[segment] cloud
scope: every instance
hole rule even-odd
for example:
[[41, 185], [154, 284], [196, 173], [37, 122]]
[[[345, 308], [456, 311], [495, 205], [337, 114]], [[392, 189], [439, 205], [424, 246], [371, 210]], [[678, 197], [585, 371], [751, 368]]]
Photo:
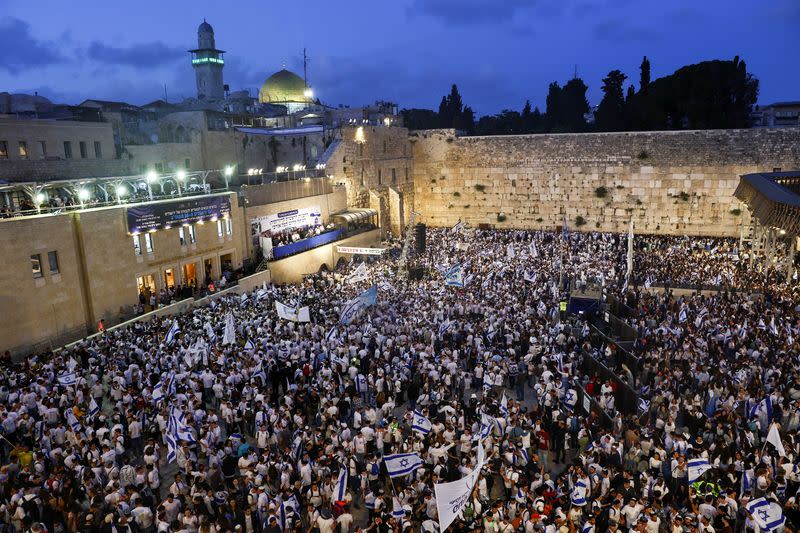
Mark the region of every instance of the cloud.
[[63, 62], [67, 60], [59, 53], [55, 44], [49, 41], [39, 40], [31, 34], [29, 24], [24, 21], [11, 17], [0, 18], [0, 50], [4, 50], [0, 61], [0, 67], [13, 75], [25, 70]]
[[88, 57], [97, 62], [127, 66], [139, 69], [149, 68], [173, 63], [188, 57], [186, 51], [177, 47], [170, 47], [159, 41], [132, 45], [127, 47], [115, 47], [94, 40], [89, 46], [87, 50]]
[[511, 21], [518, 17], [526, 10], [534, 6], [536, 2], [531, 0], [414, 0], [407, 8], [407, 15], [411, 17], [419, 15], [427, 16], [441, 21], [448, 24], [461, 25], [480, 25], [488, 23], [494, 23]]
[[613, 20], [609, 19], [596, 24], [592, 28], [592, 33], [596, 39], [617, 42], [638, 42], [651, 40], [657, 36], [657, 32], [638, 27], [630, 26], [618, 20]]

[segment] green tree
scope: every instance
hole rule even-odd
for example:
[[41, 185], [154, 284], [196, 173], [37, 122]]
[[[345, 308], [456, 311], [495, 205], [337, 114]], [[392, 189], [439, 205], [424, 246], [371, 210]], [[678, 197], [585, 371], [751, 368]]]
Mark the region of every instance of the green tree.
[[645, 55], [640, 66], [640, 78], [639, 93], [646, 94], [650, 85], [650, 63], [647, 57]]
[[412, 130], [429, 129], [434, 129], [440, 127], [439, 120], [439, 115], [435, 111], [428, 109], [421, 109], [414, 108], [410, 109], [404, 109], [400, 111], [405, 127], [406, 127]]
[[618, 70], [612, 70], [603, 81], [602, 91], [604, 95], [598, 107], [596, 115], [596, 126], [599, 131], [621, 131], [626, 129], [625, 116], [625, 101], [623, 95], [623, 85], [627, 76]]

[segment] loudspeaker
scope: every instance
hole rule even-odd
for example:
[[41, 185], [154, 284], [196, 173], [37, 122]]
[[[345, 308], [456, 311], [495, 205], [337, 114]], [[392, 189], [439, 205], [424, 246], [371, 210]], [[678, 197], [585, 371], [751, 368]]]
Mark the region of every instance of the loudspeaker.
[[415, 227], [416, 243], [416, 247], [415, 247], [417, 254], [424, 254], [426, 249], [426, 225], [422, 223], [418, 223]]
[[424, 270], [422, 266], [415, 266], [413, 267], [409, 267], [409, 280], [423, 280]]

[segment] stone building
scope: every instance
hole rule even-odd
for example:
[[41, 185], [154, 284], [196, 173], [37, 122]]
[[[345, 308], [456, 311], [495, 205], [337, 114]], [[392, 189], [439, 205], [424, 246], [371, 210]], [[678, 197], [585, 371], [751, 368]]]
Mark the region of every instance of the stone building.
[[216, 48], [213, 27], [204, 20], [198, 27], [197, 38], [197, 48], [189, 51], [191, 55], [193, 68], [195, 72], [197, 92], [197, 99], [201, 101], [216, 102], [221, 102], [224, 98], [223, 70], [224, 66], [224, 51]]

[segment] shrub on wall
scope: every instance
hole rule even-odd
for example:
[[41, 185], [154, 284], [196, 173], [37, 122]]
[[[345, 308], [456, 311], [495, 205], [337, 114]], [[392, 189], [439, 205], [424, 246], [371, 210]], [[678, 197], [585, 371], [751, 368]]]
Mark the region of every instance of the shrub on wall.
[[502, 222], [506, 220], [507, 218], [505, 214], [503, 213], [498, 213], [497, 218], [496, 218], [498, 222]]
[[602, 186], [595, 188], [595, 195], [599, 198], [604, 198], [607, 196], [608, 192], [607, 188], [603, 186]]
[[578, 227], [582, 226], [586, 224], [586, 220], [580, 215], [578, 215], [575, 220], [575, 223], [577, 227]]
[[644, 160], [649, 158], [649, 154], [646, 150], [642, 150], [637, 154], [637, 158], [640, 160]]
[[742, 212], [743, 211], [739, 208], [734, 208], [730, 210], [730, 213], [734, 216], [740, 216]]
[[540, 217], [536, 219], [536, 222], [540, 223], [543, 222], [543, 218]]
[[678, 196], [682, 201], [688, 201], [689, 199], [689, 194], [684, 191], [681, 191]]
[[460, 197], [461, 195], [461, 193], [457, 191], [456, 190], [453, 194], [454, 197]]
[[476, 191], [480, 192], [484, 192], [485, 190], [485, 186], [481, 184], [476, 184], [474, 187]]

